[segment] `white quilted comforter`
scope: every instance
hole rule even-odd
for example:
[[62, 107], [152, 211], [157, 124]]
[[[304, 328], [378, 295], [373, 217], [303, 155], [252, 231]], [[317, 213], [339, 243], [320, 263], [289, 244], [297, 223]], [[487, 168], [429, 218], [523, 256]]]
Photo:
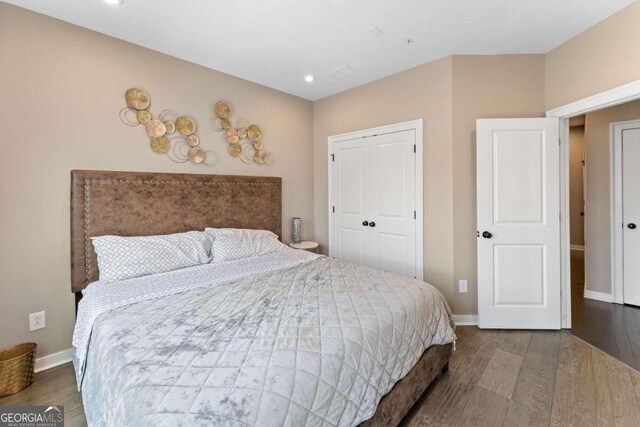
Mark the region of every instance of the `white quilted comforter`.
[[280, 251], [254, 258], [206, 265], [107, 284], [96, 282], [88, 287], [80, 304], [74, 337], [74, 361], [89, 426], [174, 426], [247, 425], [253, 426], [356, 425], [372, 416], [382, 396], [407, 374], [429, 345], [451, 343], [455, 338], [450, 311], [442, 295], [435, 288], [418, 280], [342, 261], [285, 248]]

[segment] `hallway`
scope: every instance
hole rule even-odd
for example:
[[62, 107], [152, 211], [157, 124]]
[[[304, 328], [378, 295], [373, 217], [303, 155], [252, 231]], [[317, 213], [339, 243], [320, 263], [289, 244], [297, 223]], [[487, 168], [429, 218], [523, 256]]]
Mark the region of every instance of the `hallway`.
[[627, 364], [640, 371], [640, 308], [632, 306], [609, 303], [584, 298], [584, 284], [585, 280], [584, 257], [576, 256], [572, 252], [571, 263], [572, 291], [572, 328], [570, 332]]

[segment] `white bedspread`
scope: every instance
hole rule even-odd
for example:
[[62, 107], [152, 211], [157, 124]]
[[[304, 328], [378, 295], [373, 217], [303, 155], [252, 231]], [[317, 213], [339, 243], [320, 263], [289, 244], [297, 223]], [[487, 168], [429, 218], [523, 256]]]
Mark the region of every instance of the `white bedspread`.
[[418, 280], [292, 249], [288, 248], [256, 258], [206, 265], [108, 284], [94, 283], [87, 288], [79, 307], [73, 342], [75, 349], [74, 362], [89, 425], [356, 425], [372, 416], [382, 396], [407, 374], [429, 345], [450, 343], [455, 339], [450, 311], [442, 295], [431, 286]]

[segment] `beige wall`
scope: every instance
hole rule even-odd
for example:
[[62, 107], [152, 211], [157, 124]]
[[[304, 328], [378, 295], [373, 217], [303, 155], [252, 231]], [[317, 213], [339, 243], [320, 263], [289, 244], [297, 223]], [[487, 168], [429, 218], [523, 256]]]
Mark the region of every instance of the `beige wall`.
[[569, 165], [570, 173], [570, 242], [571, 245], [584, 246], [584, 216], [582, 216], [584, 195], [583, 188], [583, 167], [582, 162], [585, 151], [585, 126], [571, 126], [569, 135], [570, 153]]
[[[455, 314], [477, 314], [476, 272], [475, 167], [475, 122], [476, 118], [542, 116], [545, 111], [629, 82], [640, 79], [640, 57], [633, 53], [640, 51], [640, 1], [635, 3], [545, 55], [469, 56], [453, 56], [314, 102], [315, 214], [315, 238], [327, 245], [326, 139], [329, 135], [421, 117], [425, 118], [425, 278], [445, 292]], [[450, 99], [445, 102], [430, 94], [425, 88], [450, 89]], [[429, 162], [437, 162], [437, 188], [433, 188], [429, 172]], [[469, 280], [469, 294], [458, 294], [456, 282], [461, 279]], [[437, 66], [449, 61], [450, 77], [434, 71]], [[430, 205], [429, 200], [443, 201], [445, 205], [439, 210]], [[427, 134], [434, 131], [444, 138], [434, 142]], [[440, 252], [437, 260], [429, 258], [430, 248]], [[446, 121], [438, 120], [437, 115], [445, 112]], [[453, 246], [446, 239], [451, 233]], [[430, 158], [429, 151], [439, 155]], [[450, 163], [442, 164], [449, 157]]]
[[[476, 185], [476, 161], [475, 138], [476, 120], [482, 118], [538, 117], [544, 115], [544, 55], [504, 55], [502, 56], [453, 56], [453, 172], [454, 194], [454, 257], [455, 273], [454, 278], [455, 290], [454, 305], [456, 314], [477, 314], [477, 256]], [[458, 294], [457, 282], [461, 279], [468, 279], [468, 294]]]
[[[315, 236], [323, 245], [325, 251], [328, 238], [327, 189], [327, 136], [418, 118], [424, 118], [424, 124], [425, 278], [444, 293], [456, 314], [476, 314], [476, 221], [475, 198], [475, 122], [477, 118], [539, 116], [544, 113], [544, 55], [507, 55], [503, 56], [454, 56], [421, 66], [321, 100], [314, 103], [314, 135]], [[458, 279], [468, 279], [469, 294], [459, 294], [456, 284]]]
[[611, 283], [611, 206], [610, 202], [611, 192], [611, 150], [610, 123], [615, 122], [640, 119], [640, 100], [591, 113], [586, 115], [585, 131], [586, 135], [586, 162], [587, 186], [586, 205], [585, 266], [587, 289], [608, 294], [612, 292]]
[[[324, 99], [314, 103], [314, 159], [315, 238], [327, 246], [327, 159], [326, 138], [331, 135], [421, 117], [425, 120], [425, 278], [444, 292], [456, 314], [477, 314], [476, 270], [475, 165], [475, 120], [479, 118], [543, 116], [546, 110], [640, 79], [640, 57], [632, 53], [640, 51], [640, 2], [636, 2], [545, 55], [465, 56], [454, 56], [415, 68]], [[458, 294], [456, 283], [461, 279], [469, 280], [469, 294]], [[443, 100], [433, 94], [433, 88], [438, 88]], [[449, 64], [449, 77], [443, 64]], [[441, 137], [434, 141], [431, 132]], [[436, 176], [437, 185], [430, 181]], [[434, 260], [433, 250], [439, 252]], [[452, 242], [446, 240], [451, 234]]]
[[[24, 341], [36, 341], [39, 345], [39, 356], [70, 348], [74, 316], [73, 296], [70, 291], [69, 262], [69, 170], [78, 168], [96, 169], [282, 176], [285, 242], [288, 238], [290, 216], [302, 216], [304, 233], [309, 239], [313, 232], [312, 102], [295, 97], [9, 5], [0, 2], [0, 127], [2, 138], [0, 163], [0, 347]], [[220, 165], [213, 169], [186, 164], [177, 164], [149, 149], [143, 128], [129, 128], [120, 122], [118, 114], [124, 103], [123, 92], [132, 85], [146, 89], [152, 97], [151, 110], [156, 114], [166, 107], [190, 115], [197, 119], [202, 145], [217, 151]], [[272, 169], [245, 164], [228, 156], [222, 135], [213, 131], [209, 125], [215, 100], [228, 99], [235, 108], [235, 118], [246, 117], [262, 125], [266, 147], [277, 155], [277, 165]], [[47, 328], [34, 332], [28, 332], [28, 313], [46, 309]]]
[[590, 96], [615, 87], [640, 79], [640, 24], [640, 1], [636, 1], [629, 6], [546, 54], [546, 108], [550, 109]]
[[[636, 2], [546, 54], [545, 79], [545, 103], [547, 109], [555, 108], [640, 79], [640, 25], [640, 2]], [[637, 102], [597, 112], [587, 115], [586, 124], [587, 192], [585, 251], [587, 289], [607, 293], [611, 293], [610, 236], [610, 209], [609, 205], [610, 183], [609, 122], [640, 118]]]
[[[317, 239], [327, 251], [327, 136], [335, 134], [418, 118], [424, 118], [425, 278], [442, 290], [457, 314], [476, 313], [475, 164], [474, 133], [476, 118], [538, 116], [546, 109], [556, 107], [640, 78], [640, 33], [640, 2], [635, 3], [545, 55], [450, 56], [321, 100], [313, 103], [8, 5], [0, 3], [0, 128], [4, 139], [0, 159], [0, 326], [0, 346], [33, 339], [40, 344], [40, 356], [69, 348], [73, 321], [73, 303], [69, 288], [69, 170], [76, 168], [245, 174], [283, 176], [285, 240], [290, 216], [302, 216], [305, 237]], [[221, 163], [215, 170], [174, 163], [149, 151], [142, 128], [126, 128], [118, 119], [124, 89], [139, 85], [151, 93], [154, 113], [167, 107], [196, 117], [203, 145], [216, 149]], [[263, 125], [267, 147], [276, 153], [278, 163], [272, 170], [248, 166], [228, 157], [220, 134], [213, 132], [208, 125], [213, 103], [222, 97], [231, 101], [238, 117], [247, 117]], [[48, 328], [28, 333], [27, 313], [46, 309]], [[605, 289], [606, 265], [588, 281], [591, 290]], [[469, 279], [469, 295], [458, 295], [456, 281]], [[604, 119], [594, 114], [590, 123]]]
[[451, 109], [452, 105], [451, 58], [445, 58], [323, 99], [314, 103], [314, 173], [315, 239], [321, 243], [323, 253], [327, 252], [328, 234], [328, 213], [327, 184], [328, 161], [327, 138], [332, 135], [420, 118], [424, 119], [424, 229], [425, 279], [440, 289], [449, 301], [453, 296], [452, 290], [453, 276], [452, 152], [451, 145]]

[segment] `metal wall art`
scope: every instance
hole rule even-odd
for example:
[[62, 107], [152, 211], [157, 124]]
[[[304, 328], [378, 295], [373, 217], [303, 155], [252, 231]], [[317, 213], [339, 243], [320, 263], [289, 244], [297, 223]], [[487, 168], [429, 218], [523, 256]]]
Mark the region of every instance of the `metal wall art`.
[[254, 163], [259, 165], [272, 166], [276, 163], [274, 154], [265, 150], [262, 138], [262, 131], [257, 125], [251, 124], [247, 119], [241, 118], [234, 123], [231, 120], [232, 109], [226, 101], [218, 101], [214, 106], [215, 115], [211, 120], [211, 126], [216, 131], [225, 133], [225, 139], [229, 144], [227, 150], [232, 157], [240, 158], [245, 163], [249, 164]]
[[184, 163], [188, 161], [194, 164], [202, 164], [208, 166], [214, 166], [218, 160], [214, 151], [201, 149], [199, 137], [195, 134], [197, 127], [194, 119], [188, 116], [180, 116], [172, 110], [162, 110], [156, 119], [149, 111], [150, 103], [150, 97], [143, 89], [131, 88], [125, 92], [126, 107], [120, 111], [120, 118], [123, 123], [131, 127], [142, 125], [150, 139], [150, 146], [153, 151], [160, 154], [166, 154], [168, 158], [177, 163]]

